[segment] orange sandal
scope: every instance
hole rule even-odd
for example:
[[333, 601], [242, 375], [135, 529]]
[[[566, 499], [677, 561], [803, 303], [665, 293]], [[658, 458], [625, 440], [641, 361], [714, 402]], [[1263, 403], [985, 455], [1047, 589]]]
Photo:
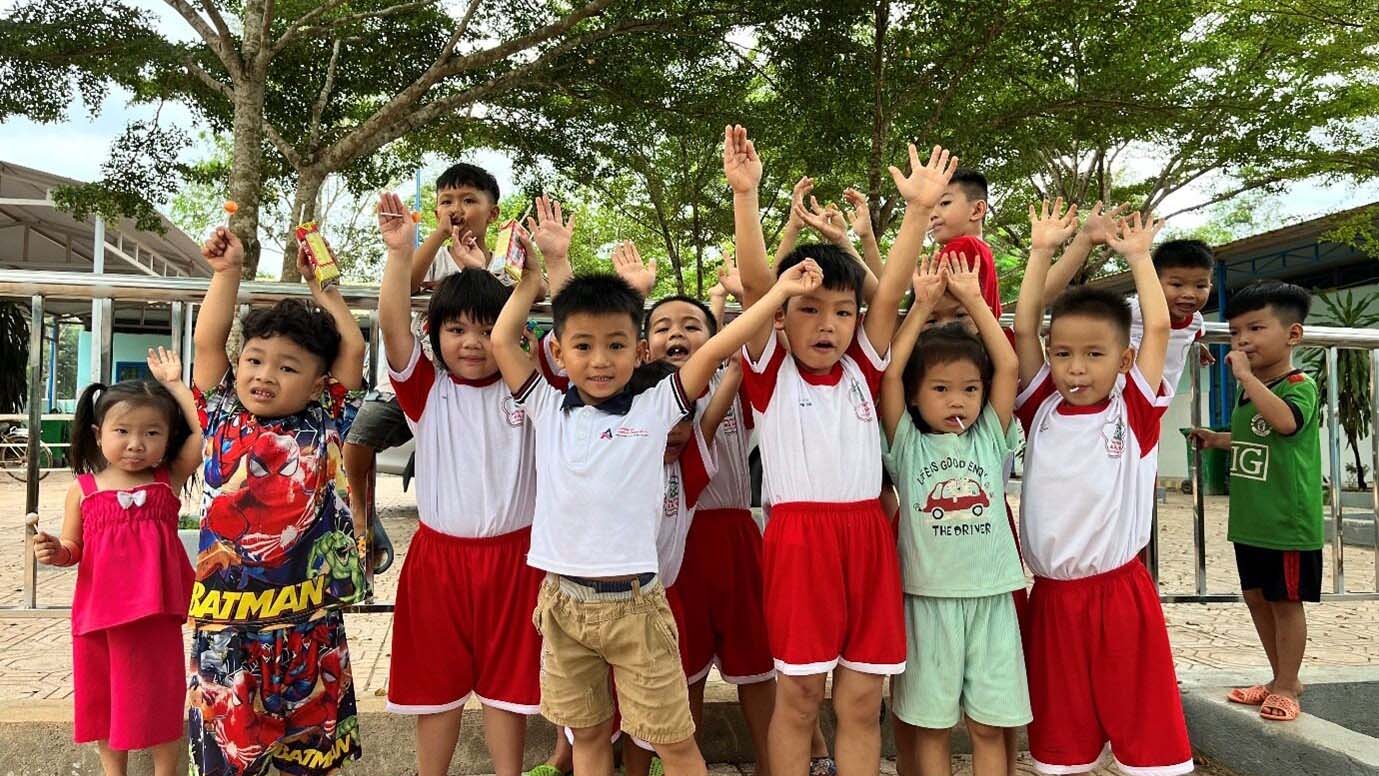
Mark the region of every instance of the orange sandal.
[[1255, 685], [1248, 687], [1234, 688], [1228, 694], [1227, 698], [1229, 702], [1251, 706], [1261, 706], [1270, 695], [1266, 685]]
[[1261, 718], [1270, 721], [1284, 722], [1296, 720], [1301, 710], [1297, 701], [1289, 697], [1277, 694], [1270, 694], [1262, 704], [1260, 711]]

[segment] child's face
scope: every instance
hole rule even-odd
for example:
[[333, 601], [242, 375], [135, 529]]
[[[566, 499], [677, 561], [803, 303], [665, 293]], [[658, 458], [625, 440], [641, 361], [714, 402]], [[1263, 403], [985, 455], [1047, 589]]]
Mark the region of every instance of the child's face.
[[979, 333], [976, 326], [965, 306], [949, 293], [945, 291], [935, 305], [923, 327], [923, 331], [953, 323], [960, 323], [965, 329], [974, 334]]
[[1232, 318], [1228, 321], [1232, 350], [1243, 351], [1253, 372], [1270, 377], [1269, 371], [1281, 364], [1290, 363], [1291, 349], [1300, 343], [1303, 333], [1302, 323], [1287, 324], [1278, 315], [1272, 305]]
[[1204, 307], [1211, 293], [1211, 271], [1205, 268], [1193, 268], [1182, 267], [1166, 269], [1158, 275], [1167, 300], [1172, 320], [1180, 322], [1190, 318]]
[[814, 292], [791, 299], [782, 311], [776, 313], [776, 327], [784, 331], [792, 355], [809, 371], [819, 373], [829, 372], [842, 357], [853, 340], [858, 317], [858, 309], [854, 292], [849, 290], [834, 290], [821, 287]]
[[667, 444], [664, 456], [664, 463], [668, 464], [678, 459], [688, 443], [689, 445], [693, 432], [693, 418], [685, 418], [678, 423], [668, 432]]
[[99, 449], [109, 465], [127, 472], [144, 471], [157, 465], [165, 458], [170, 432], [169, 424], [165, 413], [154, 407], [121, 402], [106, 411], [102, 424], [96, 427]]
[[667, 360], [678, 368], [710, 338], [709, 327], [703, 311], [695, 305], [681, 301], [671, 301], [657, 306], [652, 313], [649, 323], [647, 342], [647, 361]]
[[443, 224], [447, 213], [453, 225], [466, 227], [482, 245], [486, 246], [487, 232], [489, 226], [499, 218], [499, 209], [486, 192], [467, 185], [462, 185], [454, 188], [446, 188], [438, 191], [436, 213], [438, 223]]
[[490, 340], [493, 323], [482, 324], [473, 320], [467, 312], [451, 319], [442, 324], [439, 334], [441, 357], [447, 370], [457, 377], [468, 380], [478, 380], [489, 377], [498, 371]]
[[559, 365], [567, 371], [570, 380], [577, 388], [586, 403], [597, 404], [621, 392], [629, 381], [636, 366], [637, 327], [631, 316], [620, 314], [605, 314], [575, 313], [565, 319], [558, 339], [553, 343], [552, 354]]
[[969, 360], [961, 359], [944, 363], [928, 365], [914, 395], [910, 397], [911, 405], [917, 407], [921, 416], [930, 429], [939, 433], [963, 433], [979, 419], [984, 403], [984, 387], [979, 367]]
[[945, 190], [930, 214], [929, 230], [934, 240], [941, 245], [957, 237], [965, 235], [981, 235], [983, 221], [988, 207], [986, 201], [970, 199], [962, 186], [958, 184], [950, 184]]
[[1133, 362], [1134, 352], [1128, 345], [1126, 333], [1121, 331], [1111, 322], [1100, 318], [1074, 314], [1060, 317], [1055, 320], [1049, 333], [1047, 355], [1055, 386], [1066, 402], [1077, 407], [1099, 403], [1109, 397], [1119, 375], [1128, 372]]
[[235, 374], [236, 393], [241, 403], [254, 415], [265, 417], [281, 417], [301, 411], [319, 396], [325, 385], [326, 367], [321, 358], [285, 336], [247, 339], [239, 357]]

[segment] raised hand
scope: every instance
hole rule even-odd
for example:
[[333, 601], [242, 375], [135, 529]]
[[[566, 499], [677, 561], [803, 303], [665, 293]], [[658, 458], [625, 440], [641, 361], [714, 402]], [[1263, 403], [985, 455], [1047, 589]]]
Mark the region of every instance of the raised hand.
[[815, 198], [811, 196], [808, 209], [801, 203], [795, 204], [792, 211], [795, 218], [815, 231], [827, 241], [836, 245], [846, 240], [845, 227], [833, 218], [835, 211], [822, 207]]
[[452, 225], [451, 230], [451, 238], [447, 246], [448, 251], [457, 267], [461, 269], [486, 269], [489, 263], [487, 255], [476, 237], [467, 227], [460, 225]]
[[808, 176], [802, 176], [792, 189], [791, 206], [789, 220], [796, 228], [802, 228], [805, 224], [796, 213], [796, 209], [804, 207], [804, 199], [813, 190], [814, 180]]
[[644, 263], [636, 246], [629, 240], [615, 246], [612, 259], [616, 273], [643, 296], [647, 296], [655, 286], [656, 278], [656, 261], [654, 257], [647, 259]]
[[1115, 229], [1108, 235], [1107, 245], [1130, 261], [1149, 259], [1151, 246], [1155, 237], [1163, 225], [1163, 221], [1151, 215], [1145, 218], [1137, 211], [1128, 218], [1123, 217], [1118, 220]]
[[151, 375], [161, 384], [166, 386], [170, 384], [180, 384], [182, 380], [182, 364], [176, 352], [168, 350], [161, 346], [156, 349], [148, 348], [147, 362]]
[[928, 256], [922, 256], [912, 277], [912, 286], [914, 293], [914, 306], [920, 306], [933, 307], [942, 296], [946, 289], [949, 281], [949, 275], [942, 271], [942, 265], [938, 255], [940, 249], [936, 247]]
[[1077, 205], [1073, 204], [1064, 213], [1063, 208], [1064, 200], [1059, 196], [1054, 202], [1051, 209], [1048, 199], [1043, 200], [1040, 210], [1037, 213], [1033, 204], [1029, 205], [1029, 217], [1031, 224], [1030, 250], [1055, 250], [1065, 242], [1077, 228]]
[[978, 263], [976, 259], [962, 252], [951, 252], [943, 256], [944, 265], [943, 270], [947, 276], [947, 289], [964, 305], [981, 301], [981, 288], [979, 280]]
[[377, 211], [378, 225], [385, 246], [390, 250], [410, 250], [415, 242], [416, 226], [409, 212], [397, 193], [387, 192], [380, 195]]
[[527, 218], [527, 228], [531, 234], [531, 238], [543, 257], [567, 257], [575, 226], [575, 213], [571, 214], [568, 221], [563, 220], [561, 204], [543, 194], [537, 198], [535, 205], [535, 215]]
[[315, 277], [315, 267], [307, 251], [305, 243], [299, 240], [297, 243], [297, 251], [296, 264], [298, 271], [303, 280], [314, 290], [321, 288]]
[[869, 203], [865, 196], [855, 189], [850, 187], [844, 190], [844, 197], [852, 209], [848, 215], [848, 219], [852, 230], [860, 238], [872, 235], [874, 230], [869, 210]]
[[931, 209], [938, 201], [958, 166], [958, 157], [950, 155], [949, 151], [937, 145], [934, 146], [927, 164], [921, 164], [916, 146], [912, 142], [908, 147], [911, 171], [907, 176], [894, 166], [888, 168], [897, 188], [907, 203]]
[[1082, 226], [1081, 230], [1091, 241], [1095, 245], [1106, 244], [1109, 235], [1115, 227], [1116, 222], [1120, 215], [1129, 206], [1124, 203], [1117, 205], [1109, 211], [1103, 211], [1103, 202], [1098, 200], [1093, 207]]
[[200, 253], [215, 272], [224, 272], [242, 269], [244, 258], [244, 247], [237, 235], [225, 226], [218, 226], [203, 245]]
[[1252, 369], [1244, 352], [1236, 350], [1232, 350], [1227, 353], [1226, 358], [1227, 363], [1230, 367], [1234, 376], [1238, 382], [1244, 382], [1254, 377]]
[[755, 190], [759, 185], [762, 174], [762, 165], [753, 143], [748, 137], [746, 128], [739, 125], [730, 125], [725, 128], [725, 137], [723, 162], [725, 176], [734, 193], [745, 193]]
[[725, 253], [723, 263], [718, 272], [719, 282], [728, 294], [739, 300], [743, 298], [744, 291], [741, 276], [733, 253]]
[[783, 272], [775, 285], [789, 297], [794, 297], [813, 292], [819, 288], [823, 282], [822, 270], [813, 259], [806, 259]]

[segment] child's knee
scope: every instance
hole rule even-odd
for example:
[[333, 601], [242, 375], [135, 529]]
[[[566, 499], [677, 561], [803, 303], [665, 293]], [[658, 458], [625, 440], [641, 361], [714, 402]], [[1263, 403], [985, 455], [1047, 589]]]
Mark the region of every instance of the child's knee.
[[611, 749], [611, 738], [613, 726], [613, 719], [593, 726], [580, 728], [570, 728], [575, 747], [586, 747], [607, 745]]
[[1250, 609], [1263, 608], [1268, 608], [1269, 602], [1266, 598], [1262, 589], [1256, 588], [1252, 589], [1247, 589], [1242, 591], [1242, 596], [1245, 602]]
[[848, 725], [857, 724], [878, 724], [881, 700], [879, 692], [874, 694], [865, 693], [853, 694], [839, 697], [835, 692], [834, 701], [834, 710], [840, 724]]
[[824, 699], [824, 684], [823, 677], [784, 677], [778, 682], [776, 707], [778, 712], [788, 712], [802, 721], [807, 721], [812, 724]]
[[969, 735], [975, 744], [992, 745], [999, 743], [1003, 744], [1005, 739], [1004, 728], [992, 726], [967, 718], [966, 725]]

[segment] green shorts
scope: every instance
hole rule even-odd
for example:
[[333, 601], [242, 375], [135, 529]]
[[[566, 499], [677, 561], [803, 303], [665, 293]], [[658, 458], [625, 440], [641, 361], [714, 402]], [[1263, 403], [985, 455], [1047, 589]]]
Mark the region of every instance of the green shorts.
[[1015, 727], [1030, 723], [1032, 716], [1020, 633], [1012, 594], [970, 598], [946, 598], [906, 595], [904, 601], [907, 638], [907, 670], [892, 679], [894, 712], [904, 723], [925, 728], [944, 729], [955, 726], [964, 715], [979, 723], [996, 727]]

